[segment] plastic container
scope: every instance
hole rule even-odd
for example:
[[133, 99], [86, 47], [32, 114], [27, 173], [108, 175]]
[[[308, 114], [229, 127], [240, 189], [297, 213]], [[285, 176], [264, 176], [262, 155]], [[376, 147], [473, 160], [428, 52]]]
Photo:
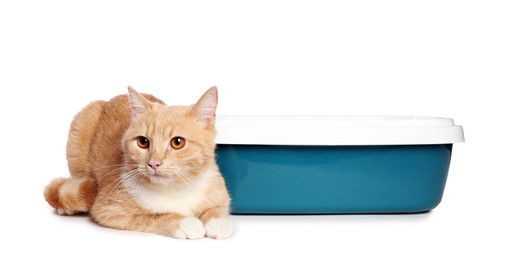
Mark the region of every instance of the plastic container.
[[232, 198], [232, 214], [324, 214], [347, 213], [410, 213], [428, 211], [436, 207], [442, 199], [449, 168], [453, 143], [464, 142], [463, 129], [448, 118], [409, 116], [362, 116], [358, 117], [332, 116], [310, 117], [284, 116], [219, 116], [216, 122], [217, 132], [217, 160]]

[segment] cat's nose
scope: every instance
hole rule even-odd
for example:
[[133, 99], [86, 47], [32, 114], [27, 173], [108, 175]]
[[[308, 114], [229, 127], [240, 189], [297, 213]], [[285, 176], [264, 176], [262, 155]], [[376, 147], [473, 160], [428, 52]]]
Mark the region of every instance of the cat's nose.
[[149, 167], [153, 169], [154, 170], [155, 170], [161, 165], [161, 161], [157, 160], [149, 160], [148, 163]]

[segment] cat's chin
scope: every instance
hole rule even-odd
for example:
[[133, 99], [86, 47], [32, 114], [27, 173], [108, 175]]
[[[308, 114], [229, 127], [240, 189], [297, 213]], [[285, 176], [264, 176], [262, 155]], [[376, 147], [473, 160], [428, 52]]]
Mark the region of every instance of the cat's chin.
[[171, 185], [169, 184], [173, 183], [173, 178], [170, 176], [163, 175], [157, 174], [150, 174], [148, 177], [150, 183], [158, 185], [163, 185], [161, 186], [167, 185]]

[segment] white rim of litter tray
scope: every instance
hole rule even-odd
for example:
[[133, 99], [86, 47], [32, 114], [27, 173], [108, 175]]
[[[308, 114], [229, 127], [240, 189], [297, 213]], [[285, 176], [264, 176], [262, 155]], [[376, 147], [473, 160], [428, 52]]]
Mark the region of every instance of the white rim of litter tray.
[[453, 120], [449, 118], [418, 116], [217, 116], [216, 123], [217, 134], [216, 143], [221, 144], [268, 145], [398, 145], [421, 144], [444, 144], [464, 142], [464, 136], [462, 127], [454, 124]]

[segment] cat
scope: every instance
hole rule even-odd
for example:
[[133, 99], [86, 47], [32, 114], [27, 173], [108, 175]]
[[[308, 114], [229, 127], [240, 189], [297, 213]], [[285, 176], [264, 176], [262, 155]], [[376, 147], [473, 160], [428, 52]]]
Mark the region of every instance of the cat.
[[89, 213], [90, 218], [100, 225], [116, 229], [149, 232], [182, 239], [196, 239], [206, 237], [217, 239], [229, 238], [233, 232], [234, 226], [229, 217], [230, 198], [223, 179], [215, 161], [215, 116], [218, 98], [217, 88], [213, 87], [206, 91], [196, 104], [188, 106], [168, 106], [152, 95], [140, 93], [128, 86], [129, 94], [117, 96], [108, 101], [94, 101], [76, 115], [70, 127], [67, 146], [67, 160], [71, 178], [56, 178], [47, 185], [44, 191], [45, 200], [61, 215], [71, 215], [79, 213]]

